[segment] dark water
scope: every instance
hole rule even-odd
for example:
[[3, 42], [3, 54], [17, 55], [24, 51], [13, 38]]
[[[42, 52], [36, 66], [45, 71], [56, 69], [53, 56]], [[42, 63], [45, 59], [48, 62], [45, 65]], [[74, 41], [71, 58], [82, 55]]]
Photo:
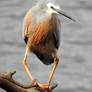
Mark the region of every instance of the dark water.
[[[53, 79], [52, 84], [55, 82], [58, 82], [59, 84], [56, 90], [58, 92], [92, 92], [92, 0], [57, 0], [57, 1], [60, 5], [62, 9], [72, 16], [72, 17], [76, 19], [76, 22], [73, 22], [63, 17], [60, 17], [62, 22], [61, 39], [61, 44], [58, 54], [60, 58], [60, 62], [58, 67], [56, 71]], [[29, 8], [30, 8], [34, 5], [35, 1], [31, 0], [0, 0], [0, 72], [7, 72], [11, 71], [16, 70], [17, 72], [14, 77], [16, 80], [22, 83], [26, 84], [30, 82], [30, 81], [23, 67], [22, 66], [22, 61], [24, 56], [25, 50], [25, 45], [21, 35], [22, 31], [22, 27], [23, 19], [25, 15]], [[37, 79], [42, 83], [45, 83], [47, 80], [52, 69], [53, 65], [49, 66], [46, 66], [41, 63], [35, 56], [36, 55], [31, 55], [27, 60], [32, 62], [28, 62], [30, 69], [32, 72], [33, 76]], [[1, 88], [0, 91], [0, 92], [4, 92]]]

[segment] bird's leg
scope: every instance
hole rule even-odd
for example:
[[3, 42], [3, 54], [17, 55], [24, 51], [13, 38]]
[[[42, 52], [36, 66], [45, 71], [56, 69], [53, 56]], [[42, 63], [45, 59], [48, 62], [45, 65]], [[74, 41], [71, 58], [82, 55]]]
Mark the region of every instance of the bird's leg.
[[[28, 66], [26, 62], [27, 60], [27, 56], [28, 54], [27, 49], [26, 51], [23, 62], [23, 66], [26, 71], [28, 75], [31, 80], [31, 81], [35, 81], [34, 80], [31, 73], [30, 72]], [[34, 82], [33, 85], [37, 85], [42, 88], [48, 88], [48, 84], [42, 84]]]
[[32, 82], [34, 80], [29, 70], [27, 63], [26, 64], [28, 52], [26, 49], [26, 51], [23, 62], [24, 69], [25, 69], [28, 75]]
[[[38, 85], [42, 88], [49, 88], [51, 81], [55, 71], [58, 64], [59, 60], [58, 56], [56, 56], [56, 60], [55, 60], [53, 69], [51, 73], [47, 84], [42, 84], [38, 83]], [[50, 92], [52, 92], [51, 90]]]
[[55, 60], [53, 69], [51, 73], [48, 81], [48, 85], [50, 85], [51, 81], [55, 71], [58, 64], [59, 60], [58, 56], [56, 54], [56, 60]]

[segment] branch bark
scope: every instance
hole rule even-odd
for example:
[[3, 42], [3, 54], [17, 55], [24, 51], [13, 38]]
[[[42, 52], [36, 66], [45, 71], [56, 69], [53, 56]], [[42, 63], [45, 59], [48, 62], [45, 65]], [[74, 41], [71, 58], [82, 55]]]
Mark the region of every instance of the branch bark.
[[[50, 88], [44, 89], [40, 88], [39, 86], [35, 86], [32, 84], [36, 81], [34, 80], [31, 84], [25, 85], [21, 84], [13, 79], [12, 76], [17, 72], [15, 71], [11, 72], [5, 73], [0, 73], [0, 88], [4, 89], [6, 92], [50, 92], [49, 89]], [[56, 88], [57, 86], [57, 84], [54, 84], [50, 89], [52, 90]]]

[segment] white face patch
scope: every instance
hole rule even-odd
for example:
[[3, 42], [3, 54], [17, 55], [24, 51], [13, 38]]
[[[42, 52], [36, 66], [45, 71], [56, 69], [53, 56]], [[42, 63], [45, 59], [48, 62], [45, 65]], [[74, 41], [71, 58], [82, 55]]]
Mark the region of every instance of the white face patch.
[[50, 2], [46, 5], [50, 8], [53, 7], [57, 9], [61, 9], [60, 8], [59, 6], [56, 6], [52, 3]]
[[60, 9], [60, 7], [59, 6], [55, 6], [53, 3], [49, 2], [47, 5], [49, 9], [46, 11], [50, 14], [54, 13], [58, 13], [56, 11], [51, 8], [52, 7], [54, 7], [56, 9]]

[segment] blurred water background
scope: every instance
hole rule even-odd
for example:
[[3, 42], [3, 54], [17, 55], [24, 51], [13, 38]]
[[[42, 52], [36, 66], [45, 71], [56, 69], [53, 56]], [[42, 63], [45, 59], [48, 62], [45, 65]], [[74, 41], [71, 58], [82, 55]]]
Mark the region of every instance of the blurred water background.
[[[63, 10], [67, 12], [68, 14], [76, 20], [76, 22], [73, 22], [64, 17], [61, 16], [60, 19], [62, 24], [61, 35], [61, 41], [60, 50], [59, 48], [58, 53], [60, 60], [60, 61], [54, 76], [53, 79], [52, 84], [56, 82], [60, 85], [56, 88], [56, 92], [92, 92], [92, 0], [57, 0], [57, 1], [60, 5], [62, 9]], [[36, 2], [35, 0], [0, 0], [0, 72], [7, 72], [15, 70], [18, 72], [14, 75], [14, 79], [15, 79], [20, 82], [25, 84], [30, 83], [30, 81], [23, 67], [22, 66], [22, 61], [24, 56], [25, 50], [25, 44], [22, 37], [22, 27], [23, 19], [26, 13]], [[38, 82], [44, 83], [46, 82], [52, 69], [53, 65], [49, 66], [44, 65], [37, 59], [35, 55], [30, 55], [28, 59], [28, 62], [29, 66], [34, 78], [36, 78]], [[0, 92], [5, 92], [4, 90], [0, 89]]]

